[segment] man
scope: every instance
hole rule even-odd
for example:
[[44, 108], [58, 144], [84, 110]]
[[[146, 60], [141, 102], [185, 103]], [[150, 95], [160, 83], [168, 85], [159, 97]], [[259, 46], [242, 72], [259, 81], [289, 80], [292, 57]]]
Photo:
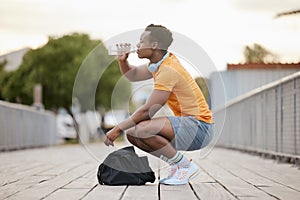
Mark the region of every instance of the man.
[[[140, 36], [140, 41], [137, 45], [137, 53], [139, 58], [147, 58], [151, 62], [147, 65], [136, 67], [129, 64], [127, 60], [129, 53], [125, 51], [130, 46], [127, 44], [122, 44], [118, 46], [119, 52], [124, 52], [118, 58], [120, 69], [123, 75], [129, 80], [133, 82], [154, 78], [154, 89], [147, 102], [133, 113], [130, 118], [122, 122], [108, 132], [105, 142], [106, 145], [113, 145], [113, 141], [120, 135], [121, 131], [126, 131], [127, 140], [135, 146], [151, 154], [160, 158], [169, 164], [170, 168], [168, 176], [159, 182], [163, 184], [176, 185], [186, 184], [192, 179], [196, 177], [200, 171], [197, 165], [185, 157], [180, 151], [189, 151], [201, 149], [209, 143], [212, 138], [212, 115], [200, 89], [189, 73], [185, 70], [177, 59], [175, 55], [167, 51], [173, 40], [171, 32], [163, 26], [150, 24]], [[157, 111], [167, 103], [175, 116], [162, 117], [152, 118]]]

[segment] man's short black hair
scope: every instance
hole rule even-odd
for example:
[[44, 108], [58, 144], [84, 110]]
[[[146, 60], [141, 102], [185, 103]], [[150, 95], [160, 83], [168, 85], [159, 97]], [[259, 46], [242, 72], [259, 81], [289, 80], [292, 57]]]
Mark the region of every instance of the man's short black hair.
[[172, 33], [170, 30], [165, 27], [161, 25], [157, 25], [151, 24], [146, 27], [145, 31], [150, 31], [150, 41], [153, 42], [158, 42], [159, 46], [162, 50], [167, 50], [168, 48], [171, 44], [173, 40]]

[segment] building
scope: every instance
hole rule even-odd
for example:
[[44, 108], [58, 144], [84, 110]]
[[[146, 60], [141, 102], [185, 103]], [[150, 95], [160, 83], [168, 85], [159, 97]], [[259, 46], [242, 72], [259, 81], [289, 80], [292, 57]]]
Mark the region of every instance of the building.
[[11, 71], [15, 70], [21, 65], [23, 58], [23, 56], [31, 49], [29, 48], [25, 48], [5, 54], [1, 55], [0, 56], [0, 62], [2, 62], [6, 60], [7, 62], [5, 66], [5, 70], [7, 71]]

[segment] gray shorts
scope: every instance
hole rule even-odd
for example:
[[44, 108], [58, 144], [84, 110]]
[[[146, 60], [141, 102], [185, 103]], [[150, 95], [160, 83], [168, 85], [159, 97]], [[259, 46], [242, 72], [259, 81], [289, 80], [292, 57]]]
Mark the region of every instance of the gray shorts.
[[168, 117], [172, 125], [175, 136], [175, 141], [174, 141], [176, 149], [182, 151], [189, 151], [198, 150], [208, 145], [211, 140], [212, 140], [213, 136], [213, 125], [202, 121], [200, 121], [191, 116], [182, 117], [174, 116], [170, 116]]

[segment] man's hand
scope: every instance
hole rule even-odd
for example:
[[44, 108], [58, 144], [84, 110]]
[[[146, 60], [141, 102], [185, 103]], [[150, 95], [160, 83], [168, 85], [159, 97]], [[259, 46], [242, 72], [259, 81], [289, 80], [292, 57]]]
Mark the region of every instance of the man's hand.
[[108, 145], [114, 146], [114, 143], [113, 143], [116, 138], [120, 135], [121, 130], [116, 127], [115, 127], [109, 131], [106, 135], [105, 141], [104, 142], [106, 146], [110, 146]]
[[153, 78], [152, 72], [151, 74], [148, 69], [148, 64], [146, 64], [136, 67], [129, 64], [127, 59], [128, 59], [129, 54], [133, 51], [131, 48], [131, 44], [127, 43], [122, 43], [124, 44], [118, 44], [116, 45], [118, 57], [117, 57], [120, 68], [121, 73], [130, 81], [132, 82], [146, 80], [152, 78]]
[[131, 44], [125, 43], [123, 44], [117, 44], [116, 47], [117, 45], [118, 57], [118, 61], [121, 62], [125, 62], [127, 59], [129, 55], [131, 47]]

